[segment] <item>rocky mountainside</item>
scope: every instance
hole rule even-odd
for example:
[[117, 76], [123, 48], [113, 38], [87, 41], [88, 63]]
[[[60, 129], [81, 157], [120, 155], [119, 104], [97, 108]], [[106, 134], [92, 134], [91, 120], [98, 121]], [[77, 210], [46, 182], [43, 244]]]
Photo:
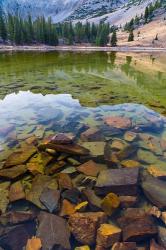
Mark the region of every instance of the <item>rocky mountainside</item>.
[[55, 22], [59, 22], [65, 20], [88, 20], [96, 22], [103, 20], [110, 22], [112, 24], [120, 24], [124, 23], [130, 19], [137, 14], [144, 12], [145, 8], [150, 2], [154, 2], [156, 0], [47, 0], [49, 1], [41, 0], [34, 0], [36, 1], [28, 0], [0, 0], [0, 4], [1, 3], [6, 12], [18, 12], [24, 16], [28, 14], [26, 13], [31, 13], [33, 17], [41, 15], [45, 15], [46, 17], [51, 16]]

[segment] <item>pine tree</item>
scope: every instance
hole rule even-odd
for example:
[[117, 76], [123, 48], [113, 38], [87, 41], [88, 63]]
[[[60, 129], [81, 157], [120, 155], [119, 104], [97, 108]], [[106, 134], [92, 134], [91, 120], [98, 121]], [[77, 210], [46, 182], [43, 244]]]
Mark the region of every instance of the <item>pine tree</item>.
[[114, 30], [111, 38], [111, 46], [113, 47], [117, 46], [117, 37], [116, 30]]
[[146, 23], [149, 17], [149, 10], [148, 5], [145, 10], [145, 12], [144, 16]]
[[134, 34], [132, 29], [129, 34], [128, 41], [129, 42], [134, 41]]
[[4, 41], [8, 40], [7, 39], [7, 35], [6, 22], [4, 14], [1, 8], [0, 9], [0, 38]]

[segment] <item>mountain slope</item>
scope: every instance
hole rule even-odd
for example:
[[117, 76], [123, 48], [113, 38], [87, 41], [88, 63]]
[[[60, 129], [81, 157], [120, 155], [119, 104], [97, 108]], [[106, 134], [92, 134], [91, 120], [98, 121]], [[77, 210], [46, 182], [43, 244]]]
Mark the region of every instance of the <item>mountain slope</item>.
[[102, 20], [106, 21], [113, 25], [117, 25], [124, 24], [137, 14], [139, 15], [144, 12], [147, 5], [151, 2], [155, 2], [157, 0], [46, 0], [0, 0], [4, 10], [7, 12], [17, 13], [18, 11], [22, 16], [26, 16], [30, 12], [34, 18], [37, 16], [43, 15], [47, 17], [51, 16], [54, 22], [60, 22], [66, 20], [76, 20], [76, 21], [80, 20], [84, 22], [88, 20], [92, 22], [98, 22]]

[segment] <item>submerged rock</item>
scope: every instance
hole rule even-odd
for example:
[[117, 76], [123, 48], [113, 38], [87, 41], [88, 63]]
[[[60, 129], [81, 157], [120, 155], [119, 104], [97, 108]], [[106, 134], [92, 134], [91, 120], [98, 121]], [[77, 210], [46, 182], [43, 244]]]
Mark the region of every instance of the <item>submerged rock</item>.
[[114, 211], [119, 207], [120, 203], [119, 197], [115, 194], [114, 193], [110, 193], [106, 195], [102, 201], [101, 206], [102, 210], [108, 215], [111, 216]]
[[5, 213], [9, 202], [9, 190], [10, 182], [2, 182], [4, 183], [0, 183], [0, 211], [1, 213]]
[[156, 243], [157, 242], [153, 239], [152, 241], [151, 239], [150, 246], [150, 250], [165, 250], [165, 248]]
[[91, 159], [101, 160], [102, 159], [103, 161], [104, 155], [105, 142], [97, 141], [95, 142], [82, 142], [84, 143], [80, 144], [88, 150], [91, 157]]
[[13, 167], [0, 170], [0, 177], [2, 177], [10, 179], [14, 179], [22, 175], [27, 172], [27, 168], [26, 165], [16, 165], [18, 166], [13, 166]]
[[65, 217], [67, 217], [75, 213], [75, 205], [68, 201], [69, 200], [64, 199], [62, 202], [60, 213], [60, 216]]
[[21, 181], [18, 181], [14, 183], [10, 186], [9, 194], [9, 198], [10, 202], [13, 202], [18, 200], [25, 199], [25, 194]]
[[115, 128], [122, 129], [127, 129], [131, 127], [132, 125], [131, 120], [129, 118], [118, 116], [109, 116], [111, 117], [106, 117], [104, 120], [105, 123], [110, 126]]
[[101, 170], [100, 166], [96, 164], [93, 160], [91, 160], [77, 167], [77, 169], [79, 172], [89, 176], [93, 176], [96, 177], [100, 171]]
[[49, 149], [54, 149], [58, 152], [67, 153], [73, 155], [87, 155], [89, 154], [89, 150], [84, 147], [77, 144], [59, 144], [50, 143], [46, 144], [43, 144], [39, 145], [39, 149], [41, 150], [45, 150], [46, 148]]
[[25, 222], [34, 220], [36, 218], [37, 214], [36, 212], [32, 211], [10, 211], [12, 212], [8, 212], [0, 216], [0, 223], [3, 225], [11, 225], [20, 224]]
[[50, 188], [54, 190], [55, 190], [59, 187], [58, 186], [56, 181], [57, 180], [45, 175], [37, 175], [33, 180], [31, 188], [26, 194], [26, 200], [27, 200], [31, 202], [40, 208], [42, 208], [43, 210], [44, 207], [40, 200], [40, 197], [43, 191], [46, 187]]
[[55, 246], [58, 249], [70, 250], [71, 248], [69, 240], [70, 236], [70, 232], [68, 229], [67, 223], [66, 220], [58, 216], [44, 212], [40, 212], [39, 216], [38, 217], [39, 224], [36, 235], [41, 239], [42, 245], [42, 249], [45, 250], [52, 250]]
[[162, 209], [166, 208], [166, 182], [150, 176], [146, 176], [143, 180], [142, 183], [142, 187], [145, 195], [148, 199], [149, 200], [155, 205], [159, 208]]
[[100, 173], [97, 180], [96, 186], [95, 186], [97, 193], [102, 194], [107, 194], [110, 192], [114, 192], [115, 194], [122, 195], [136, 195], [138, 190], [138, 186], [139, 170], [138, 168], [132, 168], [130, 169], [110, 169], [102, 171]]
[[115, 243], [112, 247], [112, 250], [137, 250], [138, 249], [136, 243], [134, 242], [119, 242]]
[[97, 128], [90, 128], [88, 129], [84, 132], [82, 133], [80, 137], [81, 137], [82, 141], [99, 141], [104, 139], [102, 135], [100, 130]]
[[95, 190], [90, 189], [86, 188], [88, 189], [83, 189], [83, 191], [82, 192], [88, 201], [90, 209], [92, 210], [90, 211], [97, 211], [101, 210], [101, 207], [102, 199], [97, 196], [94, 191]]
[[102, 224], [98, 230], [97, 231], [97, 240], [96, 238], [97, 245], [105, 248], [109, 248], [109, 247], [113, 246], [113, 244], [120, 241], [121, 235], [122, 230], [118, 227], [114, 225], [108, 224]]
[[29, 238], [30, 238], [34, 235], [35, 235], [36, 224], [33, 222], [27, 222], [27, 223], [20, 225], [9, 227], [7, 227], [1, 235], [0, 238], [0, 246], [4, 247], [4, 249], [21, 250], [22, 250], [25, 245], [26, 247], [26, 244]]
[[122, 217], [118, 219], [118, 224], [119, 222], [121, 229], [122, 227], [123, 241], [129, 241], [138, 242], [142, 241], [147, 240], [156, 236], [157, 234], [157, 226], [156, 226], [152, 217], [146, 213], [145, 212], [144, 210], [136, 208], [128, 208]]
[[32, 239], [28, 239], [27, 244], [25, 250], [40, 250], [42, 246], [40, 238], [32, 237]]
[[58, 210], [59, 209], [60, 195], [60, 191], [58, 190], [54, 190], [49, 188], [45, 188], [42, 192], [40, 198], [41, 203], [48, 209], [50, 213], [52, 213]]
[[12, 153], [7, 159], [4, 166], [5, 168], [9, 168], [9, 167], [17, 165], [21, 165], [27, 162], [31, 156], [32, 156], [37, 152], [37, 148], [33, 146], [27, 146], [17, 151]]
[[156, 162], [157, 160], [157, 158], [153, 153], [146, 150], [139, 149], [137, 153], [138, 160], [141, 162], [148, 164], [152, 164]]
[[94, 244], [96, 240], [96, 236], [97, 230], [100, 226], [101, 224], [105, 223], [107, 219], [106, 215], [102, 212], [89, 212], [85, 213], [75, 213], [72, 215], [70, 217], [68, 223], [69, 221], [69, 226], [72, 233], [76, 240], [81, 243], [87, 245], [92, 245]]

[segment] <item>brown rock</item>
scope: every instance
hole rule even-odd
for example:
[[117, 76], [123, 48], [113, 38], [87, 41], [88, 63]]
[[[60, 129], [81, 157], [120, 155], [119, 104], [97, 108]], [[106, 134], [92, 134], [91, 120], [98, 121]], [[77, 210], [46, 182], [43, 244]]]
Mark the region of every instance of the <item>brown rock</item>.
[[128, 196], [137, 194], [138, 186], [138, 182], [139, 172], [138, 168], [133, 168], [129, 169], [110, 169], [102, 171], [100, 173], [97, 180], [96, 186], [96, 190], [98, 194], [107, 194], [110, 192], [117, 193], [115, 194], [122, 195], [128, 195]]
[[124, 135], [124, 139], [129, 142], [132, 142], [136, 140], [137, 138], [137, 134], [134, 132], [130, 131], [126, 131]]
[[84, 132], [81, 134], [81, 137], [82, 141], [101, 141], [99, 140], [103, 139], [103, 137], [100, 130], [96, 128], [90, 128], [88, 129]]
[[131, 223], [127, 226], [123, 228], [123, 240], [126, 241], [134, 241], [138, 242], [141, 241], [146, 240], [153, 237], [157, 235], [157, 228], [154, 223], [153, 221], [146, 217], [147, 218], [135, 220], [133, 223]]
[[28, 240], [30, 238], [34, 235], [35, 235], [36, 227], [35, 223], [33, 222], [26, 222], [25, 224], [9, 227], [5, 228], [4, 232], [1, 235], [0, 240], [0, 244], [1, 246], [5, 246], [5, 249], [20, 250], [21, 250], [25, 247]]
[[0, 216], [0, 222], [1, 224], [6, 226], [7, 225], [11, 225], [20, 224], [24, 222], [30, 221], [35, 219], [37, 215], [38, 214], [32, 211], [12, 211], [7, 213], [6, 213]]
[[42, 246], [40, 238], [32, 237], [32, 239], [28, 239], [27, 244], [25, 250], [40, 250]]
[[5, 213], [6, 211], [7, 205], [8, 207], [9, 199], [9, 190], [10, 182], [2, 182], [4, 183], [0, 183], [0, 213]]
[[89, 150], [77, 144], [66, 144], [68, 145], [58, 144], [49, 143], [47, 144], [43, 144], [39, 145], [39, 149], [41, 150], [45, 150], [46, 148], [50, 149], [54, 149], [58, 152], [67, 153], [73, 155], [87, 155], [89, 154]]
[[58, 187], [56, 180], [56, 179], [53, 178], [48, 176], [42, 175], [37, 175], [33, 180], [31, 189], [26, 194], [26, 199], [34, 204], [40, 208], [44, 209], [45, 208], [41, 202], [40, 199], [40, 197], [43, 191], [46, 187], [50, 188], [54, 190], [56, 190]]
[[156, 243], [156, 242], [153, 238], [150, 243], [150, 250], [165, 250], [165, 248]]
[[91, 245], [95, 243], [97, 230], [99, 228], [101, 224], [105, 223], [107, 219], [106, 215], [102, 212], [90, 212], [86, 213], [76, 213], [70, 216], [68, 223], [69, 223], [70, 229], [76, 240], [83, 244], [87, 245]]
[[161, 218], [165, 225], [166, 225], [166, 212], [164, 211], [165, 212], [161, 212]]
[[14, 179], [20, 176], [21, 175], [22, 175], [27, 172], [27, 169], [25, 165], [16, 165], [18, 166], [14, 166], [10, 168], [0, 170], [0, 177], [2, 177], [10, 179]]
[[27, 144], [32, 145], [32, 144], [36, 146], [38, 142], [37, 141], [37, 137], [34, 135], [32, 135], [32, 136], [28, 138], [25, 140]]
[[10, 126], [1, 127], [0, 130], [0, 136], [5, 136], [15, 129], [14, 125], [8, 125]]
[[79, 172], [89, 176], [93, 176], [96, 177], [100, 171], [101, 170], [100, 166], [99, 166], [92, 160], [89, 161], [83, 164], [78, 167], [77, 168], [77, 169]]
[[71, 179], [69, 175], [64, 173], [60, 173], [59, 175], [58, 173], [58, 180], [59, 188], [62, 189], [72, 189], [73, 188], [73, 184]]
[[137, 247], [135, 242], [126, 242], [120, 243], [122, 242], [118, 242], [116, 243], [112, 246], [112, 250], [137, 250]]
[[119, 207], [120, 203], [119, 197], [115, 194], [114, 193], [110, 193], [106, 195], [102, 201], [101, 206], [102, 210], [108, 215], [111, 216], [114, 211]]
[[91, 211], [97, 211], [101, 210], [101, 206], [102, 200], [95, 194], [94, 190], [90, 189], [85, 189], [82, 191], [89, 203], [89, 205], [91, 209]]
[[166, 248], [166, 228], [161, 226], [159, 226], [158, 229], [158, 241], [160, 245], [164, 247], [165, 250]]
[[56, 173], [59, 169], [63, 168], [66, 164], [66, 162], [61, 160], [62, 161], [59, 161], [56, 163], [51, 164], [51, 165], [46, 168], [46, 174], [48, 175], [52, 175]]
[[130, 168], [135, 168], [136, 166], [136, 168], [141, 166], [141, 165], [138, 161], [132, 160], [125, 160], [121, 162], [121, 164], [123, 167]]
[[60, 191], [58, 190], [54, 190], [47, 187], [43, 190], [41, 195], [40, 198], [41, 203], [48, 209], [50, 213], [52, 213], [58, 210], [59, 209], [60, 195]]
[[124, 150], [124, 149], [128, 144], [124, 141], [120, 139], [114, 139], [112, 143], [111, 144], [111, 149], [116, 150]]
[[111, 116], [113, 117], [109, 116], [111, 117], [106, 117], [104, 120], [105, 123], [110, 126], [115, 128], [122, 129], [126, 129], [130, 128], [132, 124], [130, 119], [128, 118], [117, 116]]
[[132, 207], [136, 205], [138, 201], [138, 198], [135, 196], [119, 196], [120, 204], [121, 207], [123, 208], [127, 208]]
[[14, 183], [10, 186], [9, 194], [9, 198], [10, 202], [16, 201], [21, 199], [25, 199], [25, 193], [22, 185], [20, 181], [18, 181]]
[[98, 230], [97, 231], [97, 245], [102, 246], [105, 248], [109, 248], [110, 247], [115, 243], [120, 241], [121, 235], [121, 229], [118, 227], [114, 225], [108, 224], [102, 224]]
[[151, 215], [152, 215], [157, 218], [160, 218], [161, 214], [162, 214], [160, 210], [155, 206], [151, 207], [148, 211], [148, 214]]
[[100, 161], [104, 159], [104, 150], [106, 143], [102, 141], [97, 141], [93, 142], [83, 142], [81, 145], [86, 148], [89, 152], [91, 159], [99, 160]]
[[39, 224], [36, 235], [41, 239], [42, 245], [42, 249], [44, 250], [53, 249], [56, 245], [57, 249], [62, 249], [67, 250], [71, 249], [70, 242], [69, 243], [70, 234], [66, 221], [66, 220], [58, 216], [51, 214], [43, 212], [40, 212], [39, 217], [38, 215]]
[[157, 228], [154, 222], [152, 217], [147, 214], [144, 210], [135, 208], [128, 208], [125, 212], [123, 217], [121, 217], [118, 221], [122, 229], [123, 235], [123, 241], [129, 241], [137, 242], [141, 241], [146, 240], [153, 237], [157, 235]]
[[75, 213], [75, 205], [74, 205], [70, 202], [69, 201], [64, 199], [62, 202], [61, 211], [60, 212], [60, 216], [64, 217], [65, 216], [69, 216]]
[[50, 141], [51, 143], [60, 144], [66, 145], [68, 144], [72, 144], [74, 139], [73, 135], [71, 134], [70, 134], [61, 133], [57, 134], [51, 137]]
[[34, 162], [30, 163], [26, 163], [28, 164], [26, 165], [28, 170], [34, 175], [40, 174], [44, 174], [44, 169], [42, 164], [35, 162], [37, 163], [32, 163]]
[[19, 165], [21, 165], [27, 162], [29, 158], [35, 154], [37, 150], [36, 147], [32, 146], [28, 146], [27, 144], [27, 146], [17, 151], [12, 153], [7, 159], [5, 163], [5, 167], [8, 168], [12, 166]]

